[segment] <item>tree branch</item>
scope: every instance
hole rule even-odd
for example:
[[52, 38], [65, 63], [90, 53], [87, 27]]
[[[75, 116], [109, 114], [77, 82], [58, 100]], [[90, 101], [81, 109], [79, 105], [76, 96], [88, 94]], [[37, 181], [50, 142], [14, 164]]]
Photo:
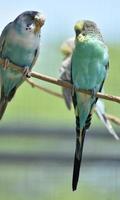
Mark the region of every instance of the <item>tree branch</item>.
[[[32, 72], [31, 75], [33, 77], [44, 81], [49, 82], [53, 84], [55, 84], [63, 87], [72, 89], [74, 88], [73, 85], [65, 81], [60, 80], [52, 77], [41, 74], [36, 72]], [[103, 94], [99, 92], [98, 91], [95, 95], [96, 97], [111, 101], [115, 102], [120, 103], [120, 98], [119, 96], [115, 96], [106, 94]], [[88, 90], [80, 89], [75, 89], [76, 91], [90, 95], [92, 95], [92, 91]]]
[[[31, 85], [32, 88], [36, 88], [40, 90], [41, 91], [43, 91], [47, 93], [48, 94], [58, 97], [62, 99], [64, 98], [63, 95], [53, 91], [54, 90], [48, 89], [45, 87], [39, 85], [28, 79], [26, 79], [27, 83], [30, 85]], [[117, 125], [120, 125], [120, 119], [113, 115], [107, 114], [106, 113], [107, 118], [112, 122]], [[95, 109], [94, 111], [97, 113]]]
[[118, 125], [120, 125], [120, 119], [118, 117], [108, 114], [106, 114], [107, 118], [114, 123]]
[[[74, 89], [74, 86], [71, 84], [65, 81], [60, 80], [52, 77], [48, 76], [32, 71], [31, 74], [32, 77], [48, 82], [54, 84], [67, 88]], [[96, 97], [100, 98], [114, 102], [120, 103], [120, 98], [119, 96], [115, 96], [106, 94], [103, 94], [98, 92], [98, 93], [95, 94]], [[8, 67], [12, 67], [22, 73], [23, 71], [23, 69], [19, 66], [16, 65], [11, 62], [10, 62]], [[75, 89], [76, 91], [90, 95], [92, 95], [92, 91], [81, 89]], [[4, 61], [5, 63], [4, 59], [1, 59], [0, 57], [0, 64], [3, 65], [4, 65]]]
[[41, 90], [47, 93], [60, 98], [64, 98], [63, 97], [62, 95], [58, 93], [53, 91], [53, 90], [48, 89], [45, 87], [39, 85], [33, 82], [32, 80], [26, 79], [27, 83], [29, 83], [34, 89], [35, 87], [41, 91]]

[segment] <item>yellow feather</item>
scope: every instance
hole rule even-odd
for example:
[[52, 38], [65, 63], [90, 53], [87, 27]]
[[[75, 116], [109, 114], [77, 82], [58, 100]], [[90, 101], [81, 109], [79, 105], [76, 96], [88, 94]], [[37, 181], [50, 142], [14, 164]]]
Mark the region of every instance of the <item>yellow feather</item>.
[[82, 31], [83, 30], [84, 22], [85, 21], [80, 20], [82, 21], [79, 21], [75, 24], [74, 29], [75, 30], [81, 30]]

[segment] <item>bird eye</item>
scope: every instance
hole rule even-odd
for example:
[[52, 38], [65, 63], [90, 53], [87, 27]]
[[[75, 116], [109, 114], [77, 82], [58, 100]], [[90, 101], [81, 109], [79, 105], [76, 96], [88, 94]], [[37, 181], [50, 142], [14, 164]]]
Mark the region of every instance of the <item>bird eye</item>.
[[82, 35], [85, 36], [86, 36], [85, 32], [83, 32]]
[[80, 29], [77, 29], [75, 30], [76, 34], [76, 38], [81, 32], [81, 30]]
[[34, 16], [32, 14], [31, 16], [31, 20], [34, 20]]

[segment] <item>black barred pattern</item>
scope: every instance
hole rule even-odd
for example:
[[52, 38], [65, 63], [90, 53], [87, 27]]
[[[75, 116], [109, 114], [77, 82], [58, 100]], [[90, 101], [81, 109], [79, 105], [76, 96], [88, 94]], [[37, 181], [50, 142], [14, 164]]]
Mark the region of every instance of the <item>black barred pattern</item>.
[[92, 114], [90, 113], [87, 118], [85, 126], [85, 129], [89, 129], [89, 128], [91, 124]]

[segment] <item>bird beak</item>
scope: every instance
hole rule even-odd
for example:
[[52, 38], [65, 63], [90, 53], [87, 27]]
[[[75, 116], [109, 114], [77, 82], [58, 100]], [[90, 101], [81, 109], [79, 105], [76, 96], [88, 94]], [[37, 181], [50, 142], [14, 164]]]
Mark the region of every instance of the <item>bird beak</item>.
[[39, 31], [44, 24], [45, 22], [45, 16], [39, 13], [40, 14], [37, 14], [34, 18], [35, 24], [35, 28], [34, 32], [36, 33], [39, 32]]

